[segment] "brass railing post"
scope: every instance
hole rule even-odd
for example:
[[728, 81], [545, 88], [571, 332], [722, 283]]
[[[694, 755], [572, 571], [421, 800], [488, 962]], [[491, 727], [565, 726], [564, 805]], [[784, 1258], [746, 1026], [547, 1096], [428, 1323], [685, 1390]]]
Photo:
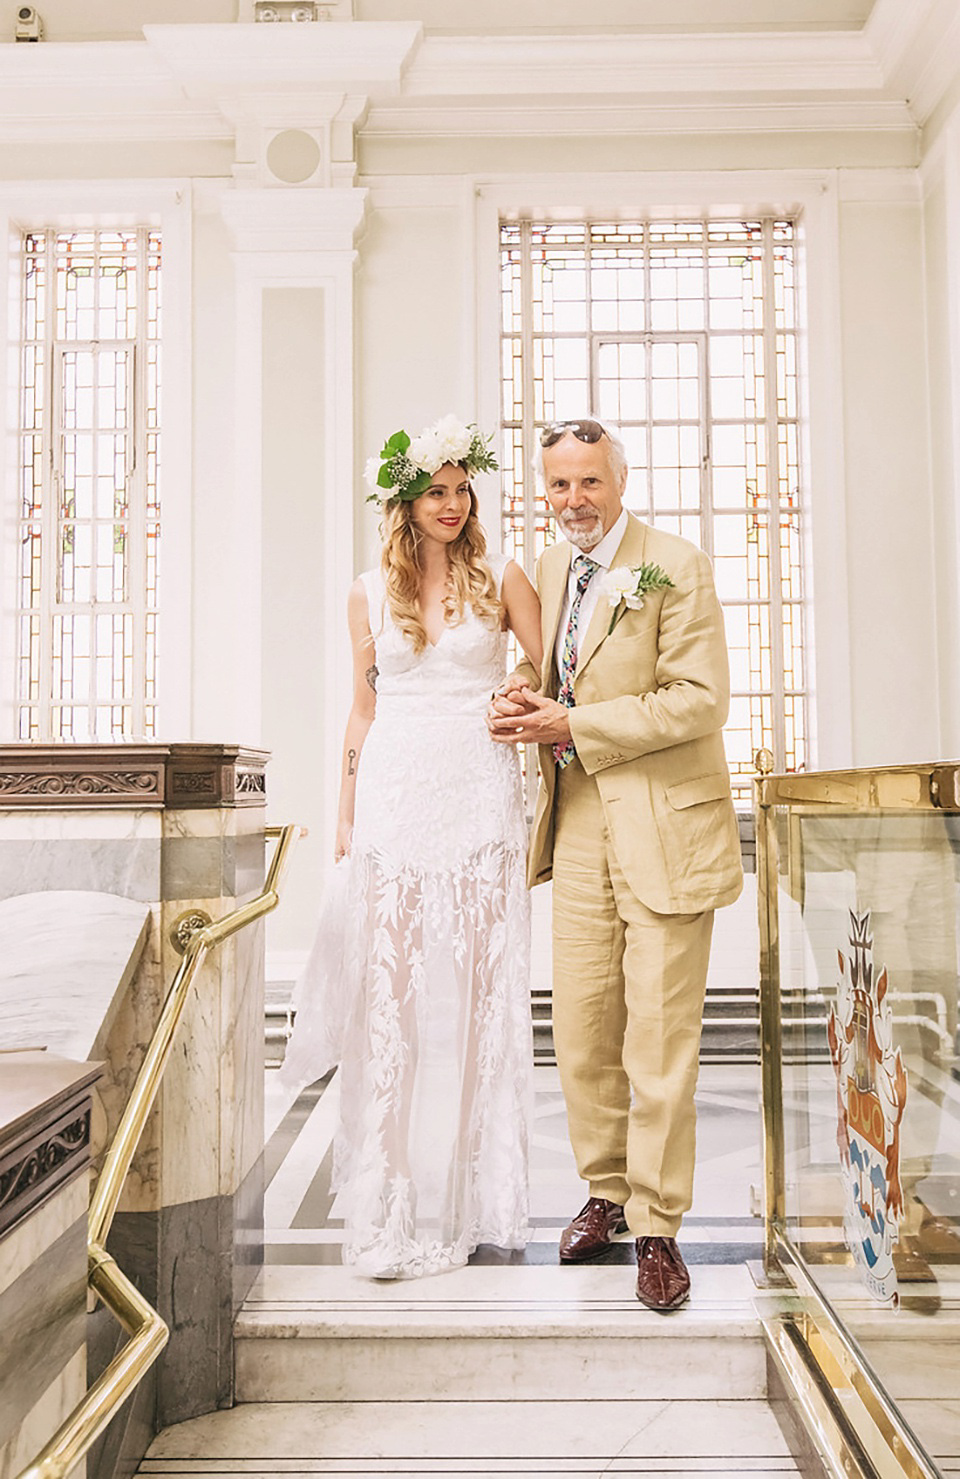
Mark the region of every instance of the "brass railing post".
[[780, 1272], [776, 1241], [777, 1230], [783, 1227], [785, 1218], [785, 1165], [782, 1068], [782, 1028], [779, 953], [779, 908], [778, 889], [779, 855], [775, 809], [766, 796], [766, 776], [773, 766], [769, 752], [761, 751], [757, 757], [758, 776], [754, 784], [756, 851], [760, 960], [760, 1002], [764, 1196], [764, 1270], [769, 1275]]

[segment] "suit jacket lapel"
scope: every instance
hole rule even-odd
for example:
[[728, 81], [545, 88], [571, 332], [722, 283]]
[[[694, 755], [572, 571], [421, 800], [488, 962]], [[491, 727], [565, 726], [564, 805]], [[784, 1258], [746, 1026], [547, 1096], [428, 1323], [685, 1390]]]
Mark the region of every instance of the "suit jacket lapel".
[[572, 552], [571, 547], [565, 539], [557, 542], [558, 554], [552, 560], [544, 559], [541, 568], [541, 582], [542, 626], [544, 646], [541, 676], [541, 692], [554, 697], [558, 684], [555, 659], [557, 631], [566, 593]]
[[[601, 597], [594, 611], [578, 655], [576, 675], [580, 675], [607, 635], [611, 617], [613, 613], [606, 599]], [[633, 567], [642, 563], [646, 537], [646, 526], [632, 514], [628, 514], [628, 524], [611, 564], [611, 569], [624, 565]], [[602, 575], [596, 575], [594, 579], [602, 579]]]

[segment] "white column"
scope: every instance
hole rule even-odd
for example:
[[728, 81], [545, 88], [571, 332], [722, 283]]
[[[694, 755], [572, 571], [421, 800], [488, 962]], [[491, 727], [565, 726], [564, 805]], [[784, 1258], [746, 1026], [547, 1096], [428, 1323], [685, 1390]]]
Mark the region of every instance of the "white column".
[[[284, 518], [282, 496], [263, 486], [264, 392], [264, 302], [271, 289], [303, 290], [311, 308], [322, 294], [322, 392], [316, 415], [321, 429], [322, 536], [312, 550], [299, 550], [290, 570], [290, 580], [314, 581], [321, 595], [322, 631], [291, 630], [287, 637], [297, 647], [306, 685], [322, 681], [321, 732], [312, 737], [315, 763], [309, 776], [288, 774], [289, 756], [277, 753], [270, 774], [271, 810], [276, 814], [278, 794], [289, 809], [296, 783], [321, 839], [333, 837], [342, 728], [350, 701], [352, 673], [345, 617], [347, 594], [355, 574], [354, 528], [356, 496], [354, 409], [354, 283], [355, 241], [364, 217], [367, 192], [351, 188], [275, 189], [240, 187], [223, 197], [222, 211], [232, 237], [235, 272], [235, 483], [230, 555], [237, 601], [232, 668], [244, 694], [240, 708], [244, 735], [270, 743], [283, 728], [276, 716], [264, 713], [261, 674], [273, 655], [262, 646], [265, 625], [262, 535], [265, 517]], [[315, 478], [316, 469], [302, 468], [303, 478]]]

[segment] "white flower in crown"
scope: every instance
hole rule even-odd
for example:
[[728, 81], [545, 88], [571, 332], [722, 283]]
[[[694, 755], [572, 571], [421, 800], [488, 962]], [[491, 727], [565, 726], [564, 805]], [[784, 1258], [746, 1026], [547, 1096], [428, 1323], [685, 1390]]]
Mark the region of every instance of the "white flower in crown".
[[364, 478], [374, 490], [369, 500], [392, 504], [398, 500], [411, 501], [427, 490], [434, 474], [446, 463], [463, 465], [469, 478], [480, 472], [496, 471], [499, 465], [486, 437], [473, 425], [465, 425], [451, 414], [411, 438], [402, 428], [387, 439], [378, 458], [368, 459]]
[[601, 594], [605, 595], [613, 612], [607, 634], [611, 632], [626, 609], [639, 610], [643, 608], [645, 596], [650, 592], [674, 586], [674, 582], [657, 563], [644, 563], [637, 567], [614, 567], [602, 579]]
[[443, 453], [442, 445], [435, 428], [427, 428], [411, 440], [407, 455], [413, 465], [432, 476], [443, 464], [446, 459]]
[[449, 414], [439, 420], [432, 429], [444, 462], [457, 463], [466, 459], [471, 449], [475, 433], [472, 429], [466, 426], [454, 415]]

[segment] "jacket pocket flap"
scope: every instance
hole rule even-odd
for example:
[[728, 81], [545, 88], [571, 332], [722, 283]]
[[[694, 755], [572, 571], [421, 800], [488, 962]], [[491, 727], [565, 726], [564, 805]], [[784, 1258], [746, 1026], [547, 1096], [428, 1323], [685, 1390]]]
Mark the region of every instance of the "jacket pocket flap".
[[666, 788], [667, 798], [673, 808], [682, 809], [703, 802], [723, 800], [730, 795], [730, 783], [727, 775], [718, 773], [699, 777], [673, 784]]

